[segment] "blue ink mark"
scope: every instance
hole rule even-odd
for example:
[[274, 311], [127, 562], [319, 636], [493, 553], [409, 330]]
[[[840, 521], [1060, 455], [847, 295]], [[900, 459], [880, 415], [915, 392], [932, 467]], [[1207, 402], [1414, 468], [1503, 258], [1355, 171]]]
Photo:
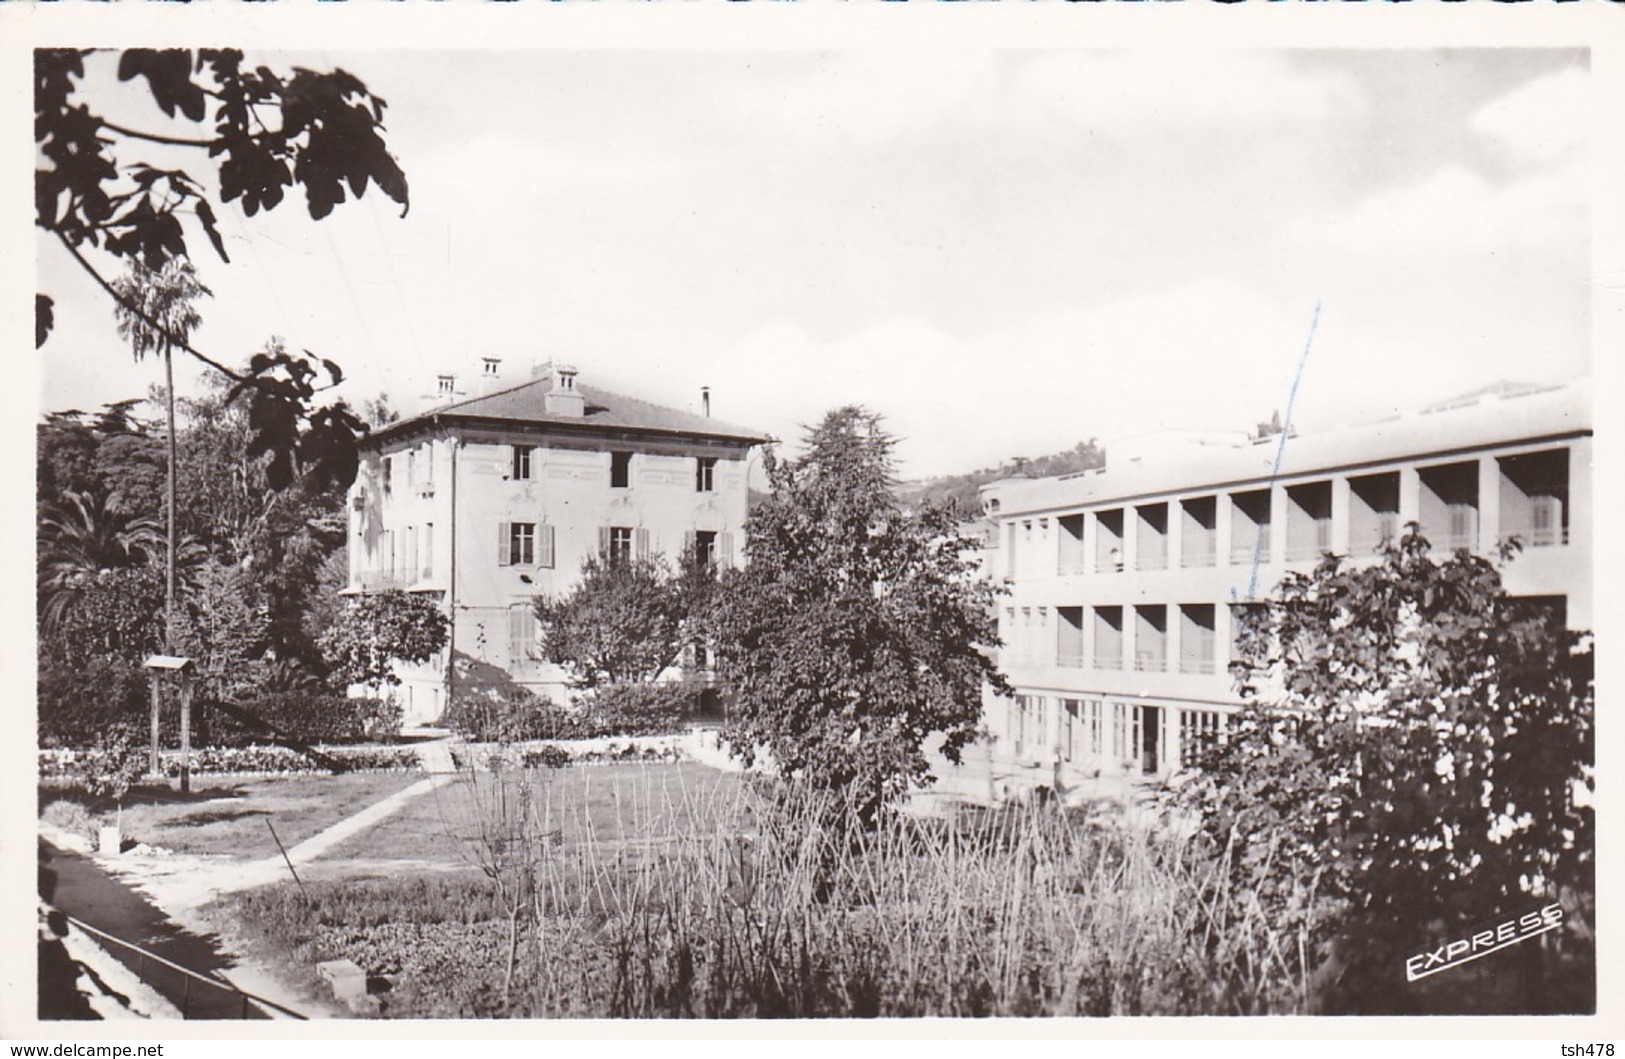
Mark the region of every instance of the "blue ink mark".
[[[1291, 386], [1276, 453], [1273, 462], [1269, 481], [1272, 488], [1278, 476], [1287, 441], [1290, 434], [1293, 408], [1306, 363], [1318, 325], [1321, 303], [1317, 300], [1307, 338], [1298, 362]], [[1253, 562], [1248, 584], [1248, 600], [1256, 599], [1258, 573], [1262, 558], [1263, 538], [1261, 533], [1255, 541]]]

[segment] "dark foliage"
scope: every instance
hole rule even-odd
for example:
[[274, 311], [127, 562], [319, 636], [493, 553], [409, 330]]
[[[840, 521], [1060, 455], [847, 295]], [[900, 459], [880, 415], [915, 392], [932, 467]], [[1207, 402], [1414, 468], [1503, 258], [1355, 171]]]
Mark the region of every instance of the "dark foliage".
[[922, 745], [939, 732], [951, 761], [977, 733], [984, 683], [1004, 692], [1009, 687], [986, 653], [997, 643], [992, 617], [993, 587], [973, 577], [969, 552], [976, 544], [958, 535], [953, 512], [934, 506], [906, 510], [893, 493], [892, 442], [873, 413], [850, 406], [830, 413], [807, 437], [804, 456], [794, 461], [768, 460], [773, 496], [756, 507], [747, 523], [749, 565], [725, 574], [711, 623], [719, 676], [734, 696], [735, 710], [726, 737], [747, 760], [765, 746], [783, 772], [829, 788], [856, 788], [856, 796], [873, 809], [930, 776]]
[[[172, 260], [190, 258], [185, 217], [191, 217], [221, 259], [228, 260], [210, 195], [188, 171], [152, 165], [135, 154], [147, 143], [196, 148], [215, 164], [221, 202], [239, 201], [248, 216], [279, 206], [289, 188], [302, 187], [308, 215], [319, 221], [343, 201], [375, 187], [404, 208], [408, 205], [407, 180], [382, 139], [384, 102], [344, 70], [245, 68], [241, 50], [130, 49], [118, 54], [116, 79], [140, 83], [163, 116], [196, 124], [196, 135], [183, 137], [126, 128], [93, 111], [82, 90], [104, 59], [91, 50], [39, 49], [34, 62], [35, 137], [42, 163], [35, 173], [36, 226], [54, 235], [120, 305], [139, 316], [139, 308], [120, 298], [84, 255], [93, 249], [157, 272]], [[246, 372], [234, 372], [190, 347], [183, 335], [167, 334], [167, 341], [239, 382], [254, 430], [253, 455], [268, 454], [267, 476], [274, 487], [283, 488], [307, 473], [348, 483], [355, 470], [355, 440], [366, 428], [342, 401], [316, 408], [317, 378], [335, 386], [343, 377], [337, 365], [310, 353], [298, 356], [277, 349], [255, 358]], [[45, 344], [53, 321], [53, 302], [43, 293], [36, 298], [36, 342]], [[161, 321], [146, 319], [147, 324], [162, 331]]]
[[[1405, 958], [1557, 901], [1569, 916], [1567, 934], [1517, 946], [1492, 958], [1524, 984], [1503, 1011], [1587, 1010], [1594, 1001], [1583, 968], [1591, 959], [1589, 908], [1594, 867], [1592, 655], [1587, 635], [1557, 627], [1547, 614], [1506, 596], [1494, 564], [1464, 552], [1437, 563], [1414, 525], [1377, 565], [1350, 566], [1330, 557], [1310, 575], [1290, 574], [1269, 604], [1249, 618], [1234, 668], [1248, 705], [1178, 800], [1199, 813], [1204, 834], [1229, 860], [1238, 888], [1254, 893], [1284, 925], [1300, 924], [1310, 939], [1304, 972], [1316, 974], [1325, 1010], [1343, 1012], [1454, 1010], [1436, 991], [1406, 987]], [[1560, 965], [1570, 981], [1560, 987], [1550, 973]]]

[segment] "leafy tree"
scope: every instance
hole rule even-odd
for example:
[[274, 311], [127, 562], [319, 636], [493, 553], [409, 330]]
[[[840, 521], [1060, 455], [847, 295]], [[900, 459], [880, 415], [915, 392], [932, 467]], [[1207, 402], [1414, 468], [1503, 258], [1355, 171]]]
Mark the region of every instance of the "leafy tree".
[[198, 298], [213, 295], [198, 279], [189, 261], [172, 257], [156, 270], [137, 260], [128, 274], [113, 284], [119, 302], [114, 306], [119, 335], [129, 341], [135, 359], [139, 362], [149, 354], [161, 355], [164, 361], [166, 414], [167, 482], [165, 501], [166, 553], [165, 647], [172, 649], [177, 618], [176, 567], [177, 524], [176, 519], [176, 482], [177, 472], [175, 407], [173, 375], [173, 350], [176, 343], [184, 344], [202, 320], [193, 305]]
[[956, 534], [953, 511], [932, 505], [907, 510], [893, 493], [893, 438], [882, 430], [880, 417], [860, 407], [846, 407], [829, 413], [805, 438], [805, 454], [797, 461], [767, 460], [772, 495], [753, 510], [747, 523], [748, 565], [724, 575], [712, 620], [718, 673], [735, 698], [727, 739], [748, 763], [763, 745], [783, 771], [822, 787], [852, 789], [865, 816], [930, 775], [923, 745], [935, 733], [943, 734], [943, 752], [952, 761], [976, 734], [984, 683], [1001, 692], [1010, 689], [986, 653], [997, 644], [993, 620], [994, 587], [974, 577], [967, 553], [976, 543]]
[[537, 598], [535, 605], [546, 659], [568, 671], [573, 686], [582, 689], [651, 681], [679, 661], [687, 608], [682, 580], [673, 577], [667, 563], [660, 556], [618, 559], [601, 554], [584, 560], [580, 579], [571, 591], [557, 599]]
[[[312, 354], [262, 353], [241, 373], [202, 353], [108, 283], [87, 253], [93, 250], [158, 273], [172, 260], [189, 260], [188, 234], [181, 218], [192, 217], [222, 260], [228, 260], [209, 193], [187, 170], [155, 164], [172, 156], [174, 148], [193, 148], [215, 162], [220, 202], [240, 202], [247, 216], [278, 207], [289, 188], [301, 187], [310, 217], [320, 221], [345, 199], [375, 186], [404, 209], [408, 204], [407, 181], [382, 138], [385, 103], [346, 71], [245, 69], [241, 50], [130, 49], [117, 54], [116, 78], [141, 84], [164, 117], [198, 124], [198, 135], [176, 137], [111, 122], [83, 98], [83, 81], [108, 57], [89, 50], [39, 49], [34, 62], [35, 135], [42, 164], [35, 170], [36, 227], [53, 236], [116, 302], [172, 341], [173, 345], [233, 380], [249, 400], [257, 452], [271, 452], [270, 480], [278, 489], [292, 481], [300, 467], [349, 482], [356, 467], [355, 438], [366, 429], [342, 402], [313, 408], [321, 374], [336, 384], [343, 376], [337, 365]], [[44, 345], [54, 320], [54, 301], [44, 293], [36, 295], [36, 342]], [[139, 156], [157, 144], [161, 153]]]
[[[183, 402], [186, 424], [180, 478], [188, 497], [181, 528], [201, 540], [219, 562], [242, 569], [254, 606], [262, 608], [268, 619], [262, 649], [277, 659], [322, 670], [322, 653], [311, 633], [306, 614], [332, 585], [320, 578], [331, 556], [342, 549], [347, 526], [343, 509], [344, 492], [328, 477], [306, 472], [281, 490], [271, 487], [272, 455], [253, 453], [253, 429], [249, 410], [231, 400], [224, 385], [217, 385], [201, 398]], [[277, 350], [281, 343], [273, 338], [266, 348]]]
[[425, 663], [447, 644], [448, 620], [433, 600], [397, 589], [360, 596], [345, 607], [328, 632], [327, 655], [335, 679], [343, 683], [365, 685], [373, 689], [401, 682], [392, 670], [393, 662]]
[[[1409, 1011], [1433, 1003], [1422, 990], [1405, 988], [1405, 958], [1560, 900], [1572, 919], [1588, 916], [1593, 850], [1592, 656], [1587, 635], [1565, 629], [1546, 611], [1506, 596], [1493, 563], [1463, 551], [1442, 563], [1432, 560], [1415, 524], [1376, 565], [1350, 566], [1331, 556], [1311, 574], [1289, 574], [1272, 600], [1248, 616], [1234, 669], [1246, 703], [1224, 743], [1207, 756], [1199, 776], [1180, 790], [1178, 802], [1199, 812], [1202, 832], [1230, 858], [1234, 883], [1263, 900], [1284, 928], [1296, 924], [1306, 939], [1303, 973], [1318, 969], [1328, 1011]], [[1497, 959], [1534, 961], [1522, 969], [1532, 990], [1543, 989], [1542, 941]], [[1588, 999], [1526, 996], [1510, 1003], [1586, 1008]]]
[[145, 565], [163, 546], [164, 538], [155, 519], [145, 515], [126, 514], [110, 508], [103, 495], [68, 492], [56, 502], [45, 505], [39, 516], [37, 569], [39, 616], [43, 632], [57, 633], [75, 610], [87, 588], [103, 574]]

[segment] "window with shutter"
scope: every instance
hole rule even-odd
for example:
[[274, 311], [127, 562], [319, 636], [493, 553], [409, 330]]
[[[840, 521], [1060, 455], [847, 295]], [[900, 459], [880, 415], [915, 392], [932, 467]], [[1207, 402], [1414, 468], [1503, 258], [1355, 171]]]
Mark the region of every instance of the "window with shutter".
[[498, 527], [499, 544], [498, 549], [498, 563], [502, 566], [512, 565], [510, 524], [506, 522], [499, 522]]
[[513, 565], [535, 565], [535, 547], [536, 527], [534, 523], [526, 522], [511, 523], [510, 542], [510, 560]]
[[537, 565], [542, 568], [552, 569], [556, 566], [555, 545], [555, 527], [549, 524], [543, 524], [537, 527]]
[[634, 530], [630, 527], [609, 527], [608, 532], [608, 546], [607, 550], [609, 561], [614, 564], [623, 564], [629, 562], [633, 556], [634, 540]]
[[732, 568], [735, 563], [734, 537], [732, 533], [724, 532], [719, 535], [717, 544], [718, 548], [718, 562], [724, 568]]
[[522, 665], [532, 660], [535, 655], [536, 623], [534, 611], [528, 606], [510, 608], [509, 613], [509, 658], [513, 664]]
[[599, 550], [600, 554], [607, 557], [611, 553], [612, 528], [607, 526], [599, 527]]
[[646, 559], [650, 553], [650, 534], [647, 528], [637, 528], [635, 535], [635, 546], [637, 559]]

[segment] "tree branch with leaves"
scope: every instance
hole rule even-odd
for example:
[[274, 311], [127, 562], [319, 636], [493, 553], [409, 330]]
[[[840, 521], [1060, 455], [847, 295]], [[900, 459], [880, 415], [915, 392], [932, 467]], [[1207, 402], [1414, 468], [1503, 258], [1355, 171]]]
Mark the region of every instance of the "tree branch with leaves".
[[[229, 261], [210, 195], [191, 173], [130, 156], [144, 145], [202, 150], [215, 167], [221, 203], [239, 202], [248, 217], [276, 208], [294, 186], [302, 189], [308, 215], [321, 221], [339, 204], [374, 187], [405, 209], [409, 204], [407, 180], [383, 140], [385, 102], [347, 71], [274, 70], [262, 64], [249, 69], [238, 49], [129, 49], [118, 54], [117, 80], [141, 83], [162, 115], [198, 125], [195, 137], [156, 133], [109, 121], [84, 101], [82, 88], [95, 50], [42, 49], [35, 52], [35, 139], [44, 163], [35, 169], [36, 227], [51, 234], [123, 311], [169, 343], [232, 380], [249, 403], [259, 451], [272, 452], [271, 481], [279, 489], [294, 480], [296, 463], [348, 483], [356, 468], [355, 443], [366, 427], [342, 402], [317, 407], [315, 396], [343, 380], [336, 363], [309, 353], [258, 354], [243, 373], [196, 349], [188, 339], [108, 280], [86, 253], [96, 250], [129, 267], [139, 264], [156, 273], [173, 260], [190, 260], [186, 218], [196, 225], [222, 261]], [[54, 325], [55, 302], [42, 292], [36, 298], [36, 343], [44, 346]]]

